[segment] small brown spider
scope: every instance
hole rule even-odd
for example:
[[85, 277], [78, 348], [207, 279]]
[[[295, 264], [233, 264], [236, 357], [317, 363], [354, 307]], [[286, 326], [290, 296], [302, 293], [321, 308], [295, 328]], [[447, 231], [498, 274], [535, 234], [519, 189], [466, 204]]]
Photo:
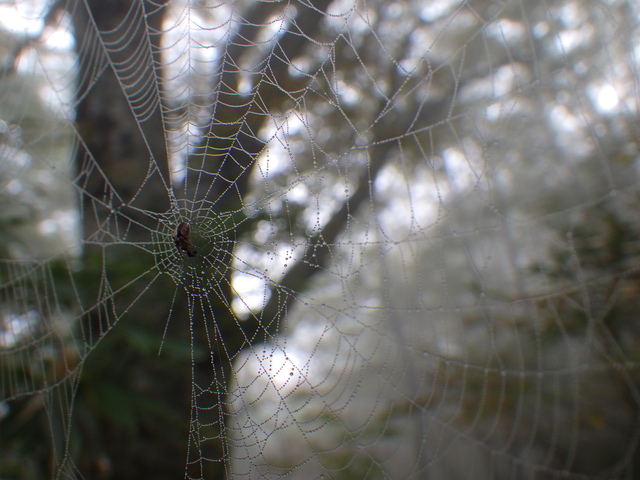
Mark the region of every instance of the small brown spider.
[[181, 256], [184, 251], [189, 257], [193, 257], [197, 255], [197, 251], [191, 243], [190, 240], [190, 226], [188, 222], [183, 222], [178, 225], [174, 233], [172, 236], [174, 243]]

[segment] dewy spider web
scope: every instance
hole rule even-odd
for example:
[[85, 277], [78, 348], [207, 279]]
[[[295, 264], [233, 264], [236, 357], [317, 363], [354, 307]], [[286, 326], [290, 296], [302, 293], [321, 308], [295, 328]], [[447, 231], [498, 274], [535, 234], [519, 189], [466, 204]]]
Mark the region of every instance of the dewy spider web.
[[[638, 134], [637, 60], [640, 12], [633, 1], [390, 1], [316, 0], [280, 2], [33, 0], [0, 5], [2, 60], [0, 75], [0, 233], [0, 478], [299, 478], [548, 479], [637, 478], [640, 473], [639, 309]], [[196, 253], [188, 256], [175, 237], [179, 224], [190, 225], [183, 233]]]

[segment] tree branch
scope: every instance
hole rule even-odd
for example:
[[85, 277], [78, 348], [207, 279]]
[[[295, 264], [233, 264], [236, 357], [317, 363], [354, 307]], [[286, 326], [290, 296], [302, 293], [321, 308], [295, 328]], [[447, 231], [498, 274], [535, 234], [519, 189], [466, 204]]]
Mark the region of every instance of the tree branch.
[[[251, 95], [237, 91], [242, 71], [238, 66], [242, 64], [243, 57], [254, 52], [258, 43], [258, 37], [269, 20], [283, 12], [283, 4], [254, 2], [244, 16], [244, 21], [239, 31], [228, 43], [226, 55], [218, 76], [214, 77], [219, 90], [215, 103], [214, 115], [207, 133], [203, 138], [203, 145], [191, 156], [190, 165], [208, 165], [214, 160], [219, 162], [212, 184], [200, 184], [201, 191], [190, 192], [191, 198], [207, 198], [216, 203], [225, 211], [232, 211], [240, 208], [248, 187], [247, 182], [256, 159], [264, 147], [264, 142], [257, 137], [265, 118], [265, 113], [282, 105], [287, 99], [285, 89], [267, 88], [274, 84], [286, 84], [290, 82], [287, 59], [296, 58], [309, 44], [300, 38], [315, 38], [322, 30], [322, 20], [331, 0], [315, 1], [313, 8], [300, 2], [298, 14], [288, 30], [283, 34], [272, 51], [265, 52], [263, 61], [253, 60], [265, 66], [253, 75], [262, 77], [255, 85]], [[279, 50], [279, 55], [274, 54], [274, 50]], [[198, 181], [190, 184], [198, 186]], [[270, 81], [263, 81], [268, 76]]]

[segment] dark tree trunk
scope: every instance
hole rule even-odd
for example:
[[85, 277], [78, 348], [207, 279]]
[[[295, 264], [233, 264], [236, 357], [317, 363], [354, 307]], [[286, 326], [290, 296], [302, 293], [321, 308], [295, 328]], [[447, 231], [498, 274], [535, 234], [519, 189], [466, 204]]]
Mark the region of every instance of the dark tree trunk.
[[[165, 137], [159, 101], [161, 97], [158, 66], [159, 37], [159, 33], [165, 10], [157, 7], [164, 2], [142, 2], [135, 0], [102, 1], [91, 0], [87, 2], [90, 12], [85, 9], [85, 3], [79, 1], [72, 12], [79, 59], [79, 103], [77, 111], [77, 124], [80, 137], [78, 148], [79, 177], [76, 182], [83, 190], [82, 204], [85, 235], [89, 241], [96, 235], [101, 239], [97, 229], [104, 223], [123, 221], [120, 212], [128, 219], [133, 218], [149, 225], [154, 219], [146, 218], [137, 211], [165, 212], [169, 207], [169, 172]], [[145, 235], [135, 229], [131, 235]]]

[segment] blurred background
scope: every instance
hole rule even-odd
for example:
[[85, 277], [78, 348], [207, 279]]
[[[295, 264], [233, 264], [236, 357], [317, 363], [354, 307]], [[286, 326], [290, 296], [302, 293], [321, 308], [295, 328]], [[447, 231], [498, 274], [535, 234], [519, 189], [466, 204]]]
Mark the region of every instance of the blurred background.
[[[217, 2], [210, 0], [18, 0], [0, 2], [0, 479], [226, 479], [640, 479], [640, 276], [639, 105], [640, 5], [628, 0], [523, 2], [511, 0], [314, 0]], [[174, 239], [182, 222], [189, 223], [192, 257]]]

